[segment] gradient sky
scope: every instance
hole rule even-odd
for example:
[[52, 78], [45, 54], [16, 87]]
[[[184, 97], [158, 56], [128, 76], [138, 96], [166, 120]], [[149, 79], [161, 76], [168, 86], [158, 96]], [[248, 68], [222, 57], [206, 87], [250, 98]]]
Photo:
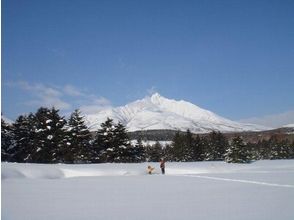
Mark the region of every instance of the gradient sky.
[[147, 1], [75, 0], [2, 0], [2, 114], [14, 120], [18, 115], [28, 112], [34, 112], [42, 105], [46, 106], [55, 105], [64, 112], [69, 112], [76, 108], [82, 108], [89, 111], [110, 106], [119, 106], [143, 97], [156, 91], [166, 98], [183, 99], [228, 118], [235, 120], [253, 117], [260, 117], [294, 111], [294, 1], [290, 0], [218, 1], [207, 0], [199, 1], [165, 1], [151, 0]]

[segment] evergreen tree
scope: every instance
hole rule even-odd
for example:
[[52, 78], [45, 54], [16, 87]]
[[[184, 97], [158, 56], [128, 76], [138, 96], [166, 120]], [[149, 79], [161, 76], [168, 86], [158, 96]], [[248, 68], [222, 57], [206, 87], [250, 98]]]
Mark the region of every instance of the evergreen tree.
[[131, 146], [130, 142], [125, 126], [119, 122], [116, 126], [115, 124], [114, 135], [114, 149], [112, 152], [114, 158], [113, 159], [114, 162], [134, 162], [136, 157], [136, 155], [134, 155], [135, 150], [133, 146]]
[[35, 117], [32, 113], [27, 116], [22, 115], [18, 117], [13, 125], [13, 130], [15, 143], [15, 147], [12, 150], [12, 161], [19, 162], [36, 162], [33, 160], [33, 156], [37, 149], [37, 145], [35, 145], [35, 140], [36, 136], [35, 129], [36, 129], [35, 124]]
[[112, 119], [108, 118], [105, 122], [101, 124], [101, 128], [96, 132], [96, 137], [94, 143], [94, 149], [95, 155], [94, 162], [113, 162], [113, 160], [114, 156], [112, 152], [114, 151], [114, 133], [115, 127]]
[[35, 115], [36, 129], [35, 141], [34, 145], [38, 147], [34, 153], [33, 161], [41, 163], [49, 163], [64, 162], [64, 156], [66, 153], [67, 149], [71, 144], [69, 141], [69, 136], [67, 132], [65, 127], [66, 123], [66, 120], [58, 114], [59, 110], [56, 110], [54, 107], [51, 109], [41, 107]]
[[289, 149], [288, 147], [289, 151], [289, 157], [287, 158], [292, 159], [294, 159], [294, 139], [291, 144], [290, 142], [289, 145]]
[[208, 139], [209, 140], [206, 153], [206, 160], [223, 160], [224, 158], [225, 151], [228, 145], [226, 138], [220, 132], [216, 132], [214, 131], [210, 133]]
[[156, 141], [155, 145], [152, 146], [148, 145], [146, 149], [147, 153], [147, 161], [150, 162], [156, 162], [160, 161], [160, 160], [162, 156], [162, 148], [161, 144], [157, 141]]
[[91, 141], [91, 134], [89, 130], [85, 124], [83, 117], [80, 115], [80, 111], [76, 109], [71, 115], [68, 121], [69, 141], [70, 145], [65, 145], [67, 146], [64, 154], [65, 159], [64, 157], [65, 162], [72, 163], [86, 163], [90, 161], [91, 159], [91, 151], [92, 153], [90, 141]]
[[137, 143], [134, 148], [133, 152], [134, 158], [134, 162], [142, 162], [146, 160], [146, 152], [142, 143], [142, 139], [140, 137], [137, 141]]
[[193, 149], [194, 147], [193, 152], [193, 161], [201, 161], [203, 160], [203, 156], [204, 148], [205, 145], [199, 135], [198, 134], [194, 140]]
[[4, 161], [10, 161], [12, 156], [11, 154], [11, 150], [12, 152], [14, 146], [14, 142], [13, 127], [7, 123], [1, 118], [1, 160]]
[[119, 122], [118, 124], [114, 124], [112, 119], [108, 118], [105, 122], [101, 124], [101, 128], [96, 132], [96, 138], [94, 143], [96, 155], [99, 155], [96, 159], [97, 162], [132, 162], [136, 161], [137, 154], [135, 156], [136, 150], [130, 143], [125, 126]]
[[183, 139], [183, 149], [181, 161], [192, 161], [193, 159], [194, 152], [195, 148], [194, 147], [195, 143], [192, 134], [189, 129], [188, 129], [182, 139]]
[[233, 139], [231, 144], [230, 145], [227, 149], [225, 155], [225, 161], [229, 163], [246, 163], [250, 162], [250, 154], [243, 141], [241, 137], [238, 136]]
[[288, 140], [284, 140], [279, 142], [274, 138], [272, 139], [270, 139], [271, 153], [271, 159], [285, 159], [289, 158], [290, 152], [289, 142]]
[[172, 145], [171, 152], [172, 150], [173, 160], [176, 161], [184, 161], [184, 149], [185, 151], [183, 137], [181, 135], [179, 131], [177, 131], [172, 141]]

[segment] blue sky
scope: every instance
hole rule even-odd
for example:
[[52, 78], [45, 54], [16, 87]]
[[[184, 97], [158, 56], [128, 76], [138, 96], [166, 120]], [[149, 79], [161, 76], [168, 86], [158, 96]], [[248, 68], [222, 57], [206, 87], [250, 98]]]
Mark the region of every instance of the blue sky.
[[42, 105], [46, 106], [55, 105], [64, 112], [69, 112], [76, 108], [82, 108], [90, 110], [107, 106], [119, 106], [143, 97], [155, 91], [168, 98], [183, 99], [210, 110], [220, 115], [234, 120], [280, 114], [294, 111], [294, 1], [289, 0], [219, 1], [141, 1], [49, 0], [2, 0], [2, 113], [13, 120], [21, 113], [34, 112]]

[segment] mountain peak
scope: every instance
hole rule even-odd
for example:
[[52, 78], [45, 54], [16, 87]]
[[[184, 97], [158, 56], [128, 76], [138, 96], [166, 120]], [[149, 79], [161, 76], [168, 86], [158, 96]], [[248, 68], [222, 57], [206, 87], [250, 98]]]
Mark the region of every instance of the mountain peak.
[[87, 122], [88, 121], [92, 128], [97, 127], [108, 117], [121, 122], [126, 126], [129, 131], [148, 130], [159, 130], [163, 129], [172, 130], [180, 130], [184, 131], [188, 129], [196, 133], [202, 133], [209, 132], [213, 130], [216, 130], [224, 132], [239, 131], [248, 131], [265, 130], [260, 128], [260, 126], [238, 123], [217, 115], [207, 110], [201, 108], [189, 102], [183, 100], [179, 101], [172, 99], [165, 98], [157, 92], [143, 99], [135, 101], [124, 106], [111, 109], [107, 111], [102, 111], [95, 115], [89, 115]]
[[160, 95], [160, 94], [156, 92], [157, 93], [155, 93], [150, 97], [151, 101], [153, 104], [157, 104], [161, 103], [162, 99], [166, 99]]
[[152, 94], [151, 98], [160, 98], [162, 96], [157, 92], [156, 92]]

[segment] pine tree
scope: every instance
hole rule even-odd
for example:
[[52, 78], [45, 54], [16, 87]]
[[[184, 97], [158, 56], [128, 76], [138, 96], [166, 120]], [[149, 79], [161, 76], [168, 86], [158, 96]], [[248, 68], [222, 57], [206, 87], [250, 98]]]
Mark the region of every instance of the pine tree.
[[4, 161], [10, 161], [12, 158], [11, 151], [13, 150], [14, 146], [14, 142], [13, 127], [7, 123], [1, 118], [1, 160]]
[[140, 137], [137, 141], [137, 144], [134, 146], [133, 151], [134, 158], [134, 162], [142, 162], [146, 160], [146, 152], [142, 142], [142, 140]]
[[173, 155], [173, 160], [176, 161], [184, 161], [184, 146], [183, 142], [184, 144], [183, 138], [179, 131], [177, 131], [172, 141], [172, 146], [171, 150]]
[[35, 125], [35, 117], [32, 113], [27, 116], [20, 115], [16, 120], [14, 124], [13, 125], [13, 129], [15, 144], [15, 146], [12, 150], [12, 161], [19, 162], [36, 162], [33, 160], [33, 156], [37, 149], [37, 145], [35, 145], [35, 133], [36, 128]]
[[182, 136], [183, 142], [183, 149], [181, 161], [192, 161], [194, 153], [194, 143], [195, 145], [194, 139], [192, 135], [192, 134], [189, 129], [188, 129], [183, 137]]
[[116, 126], [115, 124], [114, 135], [114, 150], [112, 151], [113, 159], [114, 162], [134, 162], [135, 160], [134, 150], [133, 146], [131, 146], [130, 142], [125, 126], [119, 122]]
[[125, 127], [122, 123], [114, 124], [112, 119], [108, 118], [105, 122], [101, 124], [101, 128], [96, 132], [96, 137], [94, 143], [96, 157], [94, 162], [135, 162], [138, 155], [136, 155], [137, 151], [135, 147], [130, 144], [130, 141]]
[[226, 138], [220, 132], [216, 132], [214, 131], [210, 133], [208, 139], [209, 140], [206, 152], [206, 160], [222, 160], [224, 159], [225, 149], [227, 148], [228, 144]]
[[203, 151], [205, 144], [203, 144], [201, 139], [199, 135], [198, 134], [194, 140], [193, 149], [194, 147], [193, 152], [193, 161], [202, 161], [203, 159]]
[[77, 108], [71, 115], [68, 121], [68, 129], [69, 141], [70, 145], [65, 145], [67, 146], [64, 154], [65, 159], [64, 157], [65, 162], [72, 163], [86, 163], [90, 161], [91, 159], [91, 153], [92, 151], [90, 142], [91, 140], [91, 134], [89, 130], [85, 124], [84, 120], [82, 116], [80, 116], [80, 112]]
[[96, 137], [94, 141], [94, 149], [95, 155], [94, 162], [113, 162], [114, 157], [114, 153], [113, 153], [115, 145], [114, 140], [115, 142], [114, 138], [115, 126], [112, 119], [108, 118], [105, 122], [101, 124], [101, 128], [96, 132]]
[[228, 148], [227, 149], [225, 155], [225, 161], [229, 163], [246, 163], [250, 162], [250, 154], [245, 145], [241, 137], [237, 136], [238, 137], [233, 138], [232, 142]]
[[270, 159], [286, 159], [288, 158], [290, 153], [289, 142], [288, 140], [285, 140], [278, 142], [276, 138], [274, 137], [272, 138], [270, 138], [269, 143], [270, 143], [271, 151], [271, 155]]
[[64, 162], [64, 156], [66, 153], [67, 147], [70, 146], [69, 137], [65, 127], [66, 123], [66, 120], [58, 114], [59, 110], [56, 110], [54, 107], [51, 109], [41, 107], [35, 115], [36, 128], [35, 143], [34, 143], [37, 148], [33, 155], [34, 155], [33, 160], [40, 163], [49, 163]]
[[160, 143], [158, 142], [160, 141], [156, 141], [156, 143], [152, 146], [148, 145], [146, 148], [147, 160], [149, 162], [156, 162], [160, 161], [161, 157], [163, 156], [162, 153], [162, 147]]

